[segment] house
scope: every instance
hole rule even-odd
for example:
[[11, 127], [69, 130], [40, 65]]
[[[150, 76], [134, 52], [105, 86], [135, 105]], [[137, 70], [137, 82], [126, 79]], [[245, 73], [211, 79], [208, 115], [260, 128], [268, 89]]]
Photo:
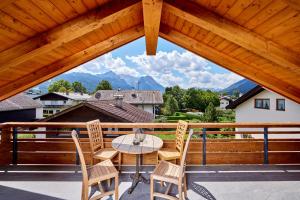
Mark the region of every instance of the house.
[[[236, 100], [230, 103], [225, 109], [235, 109], [236, 122], [300, 122], [300, 104], [299, 104], [276, 93], [262, 87], [258, 85], [252, 89]], [[300, 135], [296, 134], [285, 135], [277, 134], [270, 134], [268, 138], [281, 138], [285, 137], [292, 138], [292, 137], [299, 138]], [[236, 131], [249, 131], [251, 136], [255, 138], [261, 138], [264, 136], [261, 134], [251, 134], [251, 131], [256, 131], [259, 129], [250, 129], [240, 128]], [[269, 130], [280, 131], [300, 131], [300, 129], [283, 129], [275, 128]], [[241, 135], [235, 135], [239, 138], [244, 137]]]
[[14, 96], [0, 102], [0, 122], [7, 122], [11, 121], [26, 122], [34, 121], [43, 117], [43, 108], [42, 104], [34, 100], [30, 97], [22, 93], [21, 93]]
[[225, 110], [226, 109], [226, 105], [227, 107], [232, 101], [230, 97], [226, 96], [222, 96], [221, 98], [220, 96], [220, 108], [221, 110]]
[[163, 104], [163, 100], [162, 93], [160, 91], [142, 90], [98, 90], [93, 97], [90, 98], [93, 100], [113, 100], [117, 94], [123, 96], [123, 101], [139, 108], [150, 113], [155, 117], [158, 107]]
[[65, 109], [73, 106], [77, 104], [90, 98], [90, 95], [82, 93], [71, 93], [52, 92], [45, 94], [32, 98], [41, 102], [43, 106], [43, 116], [46, 117], [57, 113]]
[[46, 118], [40, 121], [55, 122], [86, 122], [91, 120], [98, 119], [102, 122], [150, 122], [154, 119], [152, 114], [134, 106], [125, 102], [120, 101], [116, 100], [98, 100], [96, 101], [90, 100], [78, 104]]

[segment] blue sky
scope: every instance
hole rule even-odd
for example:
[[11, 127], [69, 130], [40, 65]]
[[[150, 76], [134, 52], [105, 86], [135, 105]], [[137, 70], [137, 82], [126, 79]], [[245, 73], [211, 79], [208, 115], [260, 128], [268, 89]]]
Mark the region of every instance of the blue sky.
[[171, 86], [178, 85], [184, 88], [192, 87], [207, 88], [224, 88], [243, 78], [209, 61], [182, 48], [163, 39], [159, 38], [157, 52], [156, 56], [147, 56], [145, 52], [145, 39], [144, 37], [137, 40], [84, 64], [70, 71], [84, 72], [93, 74], [104, 73], [110, 70], [118, 74], [124, 74], [138, 77], [146, 75], [150, 75], [158, 82], [164, 86]]

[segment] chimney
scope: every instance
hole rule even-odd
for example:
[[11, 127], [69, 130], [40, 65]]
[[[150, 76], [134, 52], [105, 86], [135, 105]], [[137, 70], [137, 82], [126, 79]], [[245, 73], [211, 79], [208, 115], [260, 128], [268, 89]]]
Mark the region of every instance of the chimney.
[[122, 108], [123, 100], [124, 99], [124, 95], [114, 95], [115, 105], [117, 107]]

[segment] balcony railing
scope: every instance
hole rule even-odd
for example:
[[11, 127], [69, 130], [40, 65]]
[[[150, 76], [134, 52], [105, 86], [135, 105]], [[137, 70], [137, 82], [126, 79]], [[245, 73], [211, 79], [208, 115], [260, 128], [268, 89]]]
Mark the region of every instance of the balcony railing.
[[[300, 123], [190, 123], [188, 127], [194, 129], [195, 135], [190, 145], [187, 158], [187, 164], [192, 165], [221, 164], [291, 164], [300, 163], [300, 139], [269, 139], [268, 134], [300, 134]], [[79, 134], [84, 154], [88, 164], [90, 159], [90, 150], [85, 123], [34, 122], [17, 123], [11, 122], [0, 124], [0, 127], [2, 131], [0, 149], [1, 155], [0, 160], [0, 164], [78, 164], [79, 162], [73, 142], [70, 137], [64, 138], [56, 136], [59, 134], [67, 137], [74, 128]], [[102, 123], [105, 136], [104, 142], [106, 147], [111, 147], [112, 136], [132, 133], [132, 128], [144, 128], [146, 133], [169, 138], [164, 140], [163, 148], [171, 148], [175, 146], [174, 140], [170, 138], [175, 133], [176, 123]], [[243, 134], [262, 134], [264, 139], [257, 139], [249, 138], [245, 139], [225, 138], [211, 138], [208, 136], [218, 134], [226, 135]], [[156, 153], [143, 155], [143, 165], [151, 165], [156, 164]], [[122, 165], [131, 165], [135, 163], [135, 159], [134, 155], [122, 154]], [[24, 134], [46, 134], [50, 138], [33, 138], [21, 139], [17, 137]], [[223, 130], [228, 130], [228, 128], [248, 128], [255, 129], [255, 131], [220, 131]], [[256, 130], [261, 127], [261, 131]], [[282, 128], [286, 129], [283, 132]]]

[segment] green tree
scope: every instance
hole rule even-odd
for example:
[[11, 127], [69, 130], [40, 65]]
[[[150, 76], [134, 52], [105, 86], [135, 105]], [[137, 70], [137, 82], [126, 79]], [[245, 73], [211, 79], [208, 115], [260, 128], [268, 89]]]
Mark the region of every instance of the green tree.
[[167, 97], [167, 101], [166, 99], [165, 105], [163, 109], [163, 111], [164, 115], [168, 115], [168, 116], [172, 115], [179, 110], [178, 103], [176, 99], [171, 95], [170, 95], [168, 96]]
[[217, 111], [213, 103], [211, 101], [205, 110], [204, 116], [204, 120], [207, 122], [216, 122], [218, 118], [217, 117]]
[[186, 107], [187, 108], [192, 109], [196, 109], [201, 110], [200, 107], [201, 103], [200, 94], [199, 96], [199, 91], [195, 88], [188, 88], [184, 96], [184, 100]]
[[79, 93], [87, 93], [87, 89], [83, 86], [81, 82], [76, 81], [72, 83], [72, 88], [74, 92]]
[[112, 86], [109, 81], [105, 80], [102, 80], [97, 86], [95, 90], [95, 92], [99, 90], [112, 90]]
[[165, 92], [163, 96], [164, 97], [164, 101], [168, 100], [167, 99], [167, 96], [170, 95], [171, 95], [177, 100], [178, 104], [179, 110], [182, 110], [186, 108], [184, 99], [185, 91], [185, 90], [181, 88], [177, 85], [172, 87], [167, 87], [165, 90]]
[[67, 81], [62, 79], [63, 80], [60, 80], [56, 81], [49, 85], [48, 90], [48, 92], [59, 92], [59, 90], [64, 90], [65, 92], [68, 91], [72, 91], [72, 88], [70, 82]]

